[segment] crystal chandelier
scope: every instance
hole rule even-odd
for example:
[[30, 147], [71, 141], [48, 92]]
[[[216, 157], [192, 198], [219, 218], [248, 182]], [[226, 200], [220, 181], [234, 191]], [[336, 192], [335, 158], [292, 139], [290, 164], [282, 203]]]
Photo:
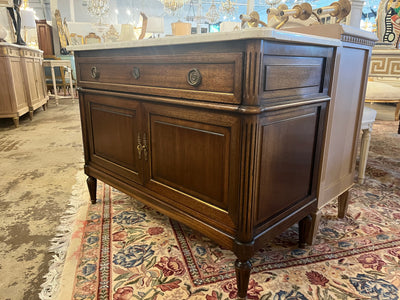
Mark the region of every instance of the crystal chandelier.
[[229, 0], [224, 1], [226, 2], [221, 2], [221, 8], [220, 8], [222, 13], [228, 16], [234, 16], [235, 12], [236, 12], [235, 3]]
[[170, 14], [175, 14], [175, 12], [183, 6], [187, 1], [188, 0], [161, 0], [164, 6], [164, 10], [168, 12]]
[[206, 18], [210, 24], [214, 24], [218, 22], [219, 18], [219, 14], [216, 5], [214, 4], [214, 0], [213, 0], [211, 5], [207, 13], [206, 14]]
[[90, 15], [100, 18], [99, 19], [100, 24], [103, 16], [109, 13], [109, 8], [110, 10], [109, 4], [109, 0], [89, 0], [88, 5], [88, 11]]

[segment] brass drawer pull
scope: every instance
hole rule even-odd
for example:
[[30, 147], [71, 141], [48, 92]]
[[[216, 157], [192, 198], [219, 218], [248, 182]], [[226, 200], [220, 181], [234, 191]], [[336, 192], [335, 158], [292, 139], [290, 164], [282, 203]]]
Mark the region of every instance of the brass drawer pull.
[[140, 69], [137, 67], [133, 67], [132, 74], [132, 75], [136, 80], [140, 78]]
[[91, 76], [94, 80], [95, 79], [99, 78], [100, 74], [99, 70], [98, 72], [96, 67], [92, 67], [91, 70]]
[[188, 72], [187, 79], [188, 84], [194, 87], [196, 87], [200, 85], [202, 81], [202, 76], [200, 72], [197, 68], [193, 68]]

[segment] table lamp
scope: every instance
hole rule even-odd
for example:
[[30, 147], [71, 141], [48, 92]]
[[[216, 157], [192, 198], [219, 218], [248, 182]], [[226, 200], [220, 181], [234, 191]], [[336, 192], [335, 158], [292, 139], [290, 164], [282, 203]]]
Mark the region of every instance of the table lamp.
[[22, 9], [20, 10], [21, 16], [21, 27], [24, 31], [24, 38], [26, 43], [28, 44], [27, 37], [27, 30], [29, 29], [36, 28], [35, 17], [33, 9], [28, 9]]

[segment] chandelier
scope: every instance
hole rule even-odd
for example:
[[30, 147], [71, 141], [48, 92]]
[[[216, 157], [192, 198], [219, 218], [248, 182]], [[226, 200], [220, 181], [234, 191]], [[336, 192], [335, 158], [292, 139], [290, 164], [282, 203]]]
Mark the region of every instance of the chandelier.
[[175, 12], [183, 6], [187, 1], [188, 0], [161, 0], [164, 6], [164, 10], [168, 12], [167, 13], [171, 14], [175, 14]]
[[94, 16], [99, 18], [101, 24], [101, 20], [103, 16], [109, 13], [109, 8], [110, 10], [109, 4], [109, 0], [89, 0], [88, 5], [88, 11], [90, 15]]
[[236, 5], [237, 4], [229, 0], [224, 1], [226, 2], [221, 2], [221, 6], [220, 8], [222, 13], [228, 16], [234, 16], [236, 9], [234, 5]]
[[214, 24], [218, 22], [219, 18], [219, 14], [216, 5], [214, 4], [214, 0], [212, 0], [212, 3], [207, 13], [206, 14], [206, 18], [210, 24]]

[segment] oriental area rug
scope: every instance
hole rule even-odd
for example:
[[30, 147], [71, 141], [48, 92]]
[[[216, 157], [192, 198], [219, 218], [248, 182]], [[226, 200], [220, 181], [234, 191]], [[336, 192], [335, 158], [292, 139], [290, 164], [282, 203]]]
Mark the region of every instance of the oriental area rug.
[[[62, 275], [53, 277], [58, 282], [43, 292], [42, 299], [108, 299], [119, 300], [142, 299], [194, 299], [221, 300], [236, 299], [237, 294], [234, 268], [235, 256], [231, 251], [222, 248], [204, 236], [172, 220], [106, 184], [98, 183], [98, 204], [83, 205], [70, 236], [68, 251], [60, 264], [63, 270]], [[337, 219], [337, 202], [334, 201], [323, 208], [320, 228], [315, 245], [301, 249], [297, 247], [298, 235], [296, 226], [291, 227], [256, 253], [252, 262], [253, 266], [248, 289], [247, 299], [277, 300], [294, 299], [399, 299], [400, 295], [400, 137], [397, 133], [397, 122], [380, 121], [375, 123], [366, 176], [365, 184], [355, 184], [350, 191], [350, 201], [347, 216], [342, 219]]]

